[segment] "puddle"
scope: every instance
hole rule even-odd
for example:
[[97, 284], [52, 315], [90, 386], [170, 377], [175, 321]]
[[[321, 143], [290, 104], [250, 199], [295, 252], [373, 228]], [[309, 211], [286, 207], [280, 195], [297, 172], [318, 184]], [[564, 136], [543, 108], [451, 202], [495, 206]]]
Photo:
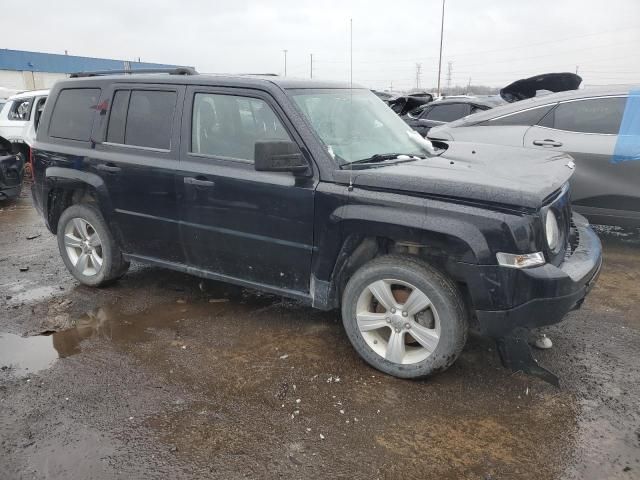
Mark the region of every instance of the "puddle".
[[199, 304], [163, 304], [138, 313], [123, 313], [113, 306], [101, 307], [85, 314], [73, 322], [74, 327], [66, 330], [27, 337], [0, 332], [0, 370], [14, 377], [21, 377], [50, 368], [58, 358], [65, 358], [81, 352], [81, 341], [92, 338], [100, 338], [116, 344], [133, 344], [150, 340], [159, 330], [171, 330], [176, 337], [179, 329], [190, 324], [188, 318], [217, 315], [225, 310], [227, 302]]
[[58, 357], [58, 353], [53, 344], [52, 337], [42, 336], [26, 337], [5, 333], [0, 333], [0, 368], [3, 372], [8, 371], [12, 376], [21, 377], [49, 368], [55, 361]]

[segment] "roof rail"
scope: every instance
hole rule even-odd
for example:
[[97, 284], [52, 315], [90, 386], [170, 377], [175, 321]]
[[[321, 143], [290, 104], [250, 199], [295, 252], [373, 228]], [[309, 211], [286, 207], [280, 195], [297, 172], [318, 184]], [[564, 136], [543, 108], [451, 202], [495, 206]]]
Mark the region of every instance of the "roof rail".
[[170, 75], [196, 75], [199, 73], [192, 67], [177, 67], [175, 68], [145, 68], [141, 69], [119, 70], [90, 71], [84, 72], [77, 72], [70, 74], [70, 78], [76, 78], [100, 76], [118, 74], [138, 74], [161, 73], [166, 73]]

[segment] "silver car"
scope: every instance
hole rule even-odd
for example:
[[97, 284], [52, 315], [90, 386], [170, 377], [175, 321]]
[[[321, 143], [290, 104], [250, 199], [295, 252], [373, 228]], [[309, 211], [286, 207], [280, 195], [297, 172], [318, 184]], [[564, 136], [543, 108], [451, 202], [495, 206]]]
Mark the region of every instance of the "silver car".
[[640, 86], [624, 87], [588, 88], [552, 94], [506, 105], [465, 117], [459, 120], [430, 130], [428, 138], [434, 141], [465, 141], [516, 146], [565, 152], [573, 156], [577, 170], [571, 180], [573, 208], [587, 217], [593, 223], [631, 227], [640, 227]]

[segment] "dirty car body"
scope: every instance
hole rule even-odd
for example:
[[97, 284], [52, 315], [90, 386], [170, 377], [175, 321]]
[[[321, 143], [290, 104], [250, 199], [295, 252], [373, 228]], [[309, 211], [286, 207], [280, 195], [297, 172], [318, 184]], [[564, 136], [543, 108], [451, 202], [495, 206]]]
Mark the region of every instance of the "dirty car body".
[[[596, 277], [601, 263], [601, 245], [586, 221], [571, 214], [569, 185], [571, 159], [563, 154], [463, 143], [436, 151], [368, 90], [337, 83], [250, 76], [156, 75], [82, 77], [60, 82], [53, 88], [43, 116], [33, 154], [35, 177], [33, 199], [51, 232], [57, 233], [63, 261], [79, 281], [93, 286], [116, 280], [133, 260], [287, 296], [320, 309], [341, 308], [346, 332], [359, 354], [377, 369], [404, 378], [420, 378], [447, 368], [461, 352], [468, 326], [497, 339], [521, 339], [521, 330], [559, 322], [568, 311], [579, 306]], [[503, 359], [513, 368], [535, 370], [527, 346], [502, 340]], [[516, 157], [527, 157], [527, 162], [516, 165]], [[88, 236], [75, 232], [78, 223]], [[76, 122], [62, 120], [69, 114]]]

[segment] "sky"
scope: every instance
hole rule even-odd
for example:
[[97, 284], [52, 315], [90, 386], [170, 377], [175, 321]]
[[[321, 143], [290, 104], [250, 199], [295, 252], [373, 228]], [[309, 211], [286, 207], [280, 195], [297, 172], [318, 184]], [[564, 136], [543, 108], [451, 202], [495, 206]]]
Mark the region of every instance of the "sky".
[[[297, 0], [254, 1], [242, 0], [110, 0], [106, 2], [29, 0], [29, 10], [38, 13], [39, 20], [26, 30], [24, 22], [4, 22], [0, 48], [80, 55], [196, 66], [199, 72], [234, 73], [284, 73], [284, 50], [287, 50], [287, 76], [310, 77], [310, 54], [313, 54], [313, 77], [327, 79], [350, 80], [350, 18], [353, 23], [353, 82], [373, 88], [401, 90], [416, 87], [431, 89], [437, 82], [442, 0], [397, 1]], [[583, 77], [583, 85], [640, 83], [640, 0], [446, 0], [441, 85], [447, 86], [449, 61], [451, 65], [451, 85], [485, 85], [500, 87], [518, 79], [545, 72], [576, 71]], [[3, 18], [22, 18], [25, 5], [22, 1], [3, 5]], [[421, 74], [415, 75], [418, 62]]]

